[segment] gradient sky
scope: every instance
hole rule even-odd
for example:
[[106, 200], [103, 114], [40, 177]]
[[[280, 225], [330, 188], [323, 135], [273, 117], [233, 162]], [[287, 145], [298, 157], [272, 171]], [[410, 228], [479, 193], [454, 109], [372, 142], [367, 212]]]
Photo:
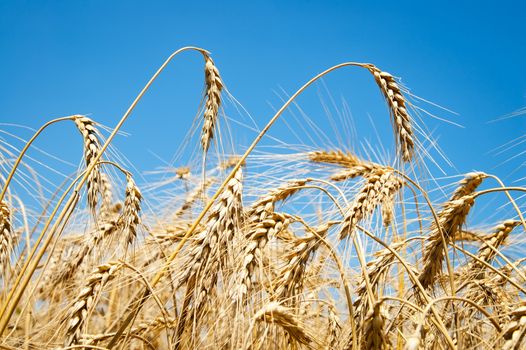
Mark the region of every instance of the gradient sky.
[[[526, 175], [525, 168], [517, 169], [524, 156], [511, 163], [498, 165], [526, 147], [521, 146], [498, 155], [494, 149], [526, 133], [526, 116], [488, 123], [526, 106], [526, 50], [525, 3], [518, 1], [429, 2], [425, 1], [200, 1], [192, 5], [187, 1], [0, 1], [0, 122], [21, 124], [36, 128], [51, 118], [72, 114], [87, 114], [108, 126], [114, 126], [144, 84], [172, 51], [185, 45], [196, 45], [211, 51], [229, 90], [253, 116], [258, 126], [263, 126], [286, 93], [290, 94], [311, 76], [330, 66], [347, 60], [373, 62], [383, 69], [403, 78], [404, 83], [414, 94], [455, 111], [458, 116], [423, 103], [422, 107], [464, 126], [460, 128], [427, 117], [423, 119], [457, 169], [446, 169], [451, 174], [477, 169], [515, 178]], [[145, 97], [124, 128], [132, 136], [117, 143], [140, 170], [148, 170], [170, 160], [190, 126], [198, 108], [203, 84], [202, 58], [189, 53], [171, 66]], [[327, 89], [337, 100], [344, 99], [356, 120], [367, 120], [387, 118], [387, 111], [370, 77], [345, 71], [326, 78]], [[79, 157], [78, 135], [58, 127], [49, 131], [41, 142], [54, 152], [75, 163]], [[317, 123], [324, 124], [326, 116], [318, 112], [320, 103], [315, 90], [298, 104]], [[285, 141], [297, 142], [287, 138], [287, 130], [277, 125], [276, 134]], [[380, 138], [393, 138], [384, 129], [380, 128]], [[247, 137], [239, 141], [248, 145]]]

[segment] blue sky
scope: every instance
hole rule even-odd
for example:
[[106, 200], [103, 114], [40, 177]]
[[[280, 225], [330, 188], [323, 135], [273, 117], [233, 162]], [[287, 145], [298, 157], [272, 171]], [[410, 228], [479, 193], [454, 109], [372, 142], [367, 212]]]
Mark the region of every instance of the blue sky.
[[[427, 2], [347, 1], [202, 1], [195, 3], [171, 1], [12, 1], [0, 0], [0, 122], [21, 124], [36, 128], [51, 118], [72, 114], [86, 114], [110, 127], [115, 124], [138, 92], [166, 57], [175, 49], [188, 45], [196, 45], [211, 51], [229, 90], [251, 114], [259, 127], [263, 126], [286, 93], [291, 93], [313, 75], [330, 66], [347, 60], [371, 62], [399, 77], [413, 93], [458, 113], [452, 114], [425, 104], [420, 106], [465, 126], [461, 129], [428, 117], [422, 117], [456, 167], [447, 171], [453, 174], [477, 169], [508, 176], [514, 169], [513, 178], [524, 176], [524, 168], [516, 170], [523, 157], [513, 163], [499, 164], [525, 147], [518, 147], [499, 155], [491, 151], [526, 132], [526, 117], [520, 117], [487, 123], [526, 105], [525, 29], [523, 17], [526, 5], [518, 1]], [[191, 125], [199, 105], [203, 84], [202, 59], [194, 54], [188, 54], [174, 62], [146, 96], [124, 128], [132, 136], [117, 139], [117, 145], [141, 171], [156, 167], [171, 159]], [[388, 125], [387, 112], [371, 78], [354, 70], [335, 73], [324, 81], [331, 96], [348, 104], [359, 130], [370, 129], [370, 117], [379, 128], [380, 140], [393, 138], [381, 125]], [[79, 155], [78, 134], [56, 126], [40, 142], [50, 151], [76, 164]], [[324, 124], [326, 117], [320, 107], [319, 86], [297, 102], [315, 123]], [[297, 144], [283, 123], [276, 126], [276, 133], [282, 140]], [[244, 136], [238, 142], [248, 144], [251, 138]]]

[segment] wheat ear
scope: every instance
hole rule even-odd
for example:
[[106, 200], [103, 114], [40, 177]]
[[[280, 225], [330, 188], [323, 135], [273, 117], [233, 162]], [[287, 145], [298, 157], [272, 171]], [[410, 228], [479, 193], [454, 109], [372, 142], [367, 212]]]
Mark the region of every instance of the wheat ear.
[[455, 190], [450, 200], [443, 205], [443, 208], [438, 215], [438, 223], [433, 221], [431, 227], [431, 232], [424, 250], [424, 266], [419, 278], [421, 284], [425, 288], [432, 284], [435, 276], [442, 267], [442, 262], [445, 254], [444, 250], [445, 248], [442, 236], [447, 242], [455, 237], [456, 233], [460, 230], [475, 200], [471, 195], [488, 175], [480, 172], [472, 172], [465, 175]]
[[390, 108], [393, 119], [394, 128], [397, 135], [397, 141], [402, 160], [408, 163], [413, 158], [415, 142], [412, 127], [412, 120], [407, 110], [406, 104], [406, 100], [401, 90], [394, 77], [390, 74], [371, 65], [368, 68], [373, 75], [379, 87], [387, 101]]
[[127, 244], [131, 244], [135, 240], [137, 233], [137, 227], [140, 223], [141, 200], [142, 198], [141, 192], [135, 183], [131, 175], [127, 173], [127, 182], [126, 186], [124, 206], [122, 218], [124, 232], [126, 233], [126, 240]]
[[391, 345], [388, 337], [385, 333], [384, 327], [386, 317], [382, 313], [381, 307], [381, 303], [377, 301], [366, 317], [364, 323], [364, 341], [362, 344], [362, 349], [367, 350], [386, 350], [391, 349]]
[[[345, 214], [344, 221], [340, 234], [340, 238], [342, 239], [350, 235], [354, 230], [357, 224], [362, 220], [370, 216], [379, 205], [387, 205], [392, 206], [393, 197], [398, 191], [402, 187], [403, 183], [390, 169], [384, 168], [379, 168], [374, 173], [369, 175], [365, 184], [360, 190], [347, 213]], [[391, 219], [392, 214], [388, 217], [384, 214], [384, 221]], [[385, 212], [390, 214], [390, 211]]]
[[105, 284], [114, 277], [115, 272], [119, 270], [123, 265], [121, 263], [112, 262], [98, 266], [90, 275], [89, 275], [84, 286], [81, 290], [76, 298], [72, 307], [69, 312], [65, 346], [77, 345], [80, 340], [81, 329], [87, 321], [89, 314], [95, 305], [96, 299], [97, 299]]
[[117, 220], [109, 220], [103, 224], [91, 234], [90, 238], [84, 244], [64, 266], [60, 270], [53, 279], [53, 284], [56, 285], [59, 283], [69, 280], [88, 255], [97, 248], [102, 240], [116, 232], [119, 227]]
[[504, 326], [503, 336], [505, 341], [502, 347], [502, 350], [515, 350], [524, 349], [521, 345], [525, 334], [526, 334], [526, 306], [522, 306], [515, 309], [512, 313], [512, 319], [509, 323]]
[[314, 338], [304, 326], [294, 315], [291, 310], [283, 306], [276, 302], [270, 302], [257, 312], [253, 318], [257, 321], [263, 321], [267, 323], [274, 323], [282, 328], [291, 338], [304, 345], [308, 345], [314, 342]]
[[215, 127], [217, 122], [219, 109], [221, 104], [221, 92], [223, 87], [223, 83], [218, 70], [210, 56], [205, 55], [205, 72], [206, 94], [206, 98], [204, 116], [204, 121], [201, 138], [201, 144], [205, 152], [209, 149], [211, 141], [214, 136]]
[[486, 237], [483, 244], [481, 246], [478, 251], [477, 256], [481, 261], [477, 260], [474, 260], [470, 269], [474, 269], [476, 270], [484, 268], [482, 261], [488, 263], [490, 263], [497, 254], [494, 249], [498, 249], [505, 241], [514, 228], [520, 225], [521, 221], [507, 220], [495, 227], [494, 233], [490, 237]]
[[240, 259], [241, 265], [238, 271], [238, 275], [234, 287], [231, 291], [232, 298], [241, 302], [249, 291], [252, 285], [252, 280], [255, 267], [257, 262], [261, 260], [263, 256], [262, 251], [269, 239], [269, 237], [276, 236], [281, 232], [287, 229], [291, 221], [289, 216], [279, 213], [271, 212], [273, 213], [266, 213], [265, 218], [257, 222], [256, 227], [250, 230], [241, 254]]
[[465, 221], [468, 214], [474, 202], [474, 196], [465, 196], [459, 199], [450, 201], [445, 204], [443, 209], [438, 216], [438, 225], [434, 220], [431, 226], [431, 233], [427, 240], [427, 243], [424, 250], [424, 266], [419, 276], [419, 280], [424, 288], [429, 287], [433, 282], [437, 273], [441, 270], [445, 252], [445, 247], [442, 238], [442, 233], [447, 243], [454, 236], [456, 231], [460, 230]]
[[[96, 159], [100, 151], [100, 143], [98, 133], [93, 120], [84, 116], [78, 115], [73, 119], [84, 140], [84, 155], [86, 166], [89, 167]], [[98, 201], [98, 196], [101, 191], [101, 177], [99, 167], [95, 166], [87, 179], [87, 183], [88, 203], [93, 213], [95, 212]]]
[[276, 294], [279, 299], [287, 299], [300, 292], [303, 285], [306, 266], [308, 262], [317, 250], [321, 243], [318, 236], [325, 237], [331, 225], [324, 224], [316, 229], [317, 236], [308, 231], [304, 237], [293, 238], [291, 243], [292, 247], [283, 255], [285, 262], [274, 284], [276, 287]]
[[0, 204], [0, 272], [3, 272], [8, 267], [11, 253], [13, 249], [15, 242], [15, 237], [12, 231], [11, 220], [11, 212], [8, 205], [5, 201], [1, 201]]

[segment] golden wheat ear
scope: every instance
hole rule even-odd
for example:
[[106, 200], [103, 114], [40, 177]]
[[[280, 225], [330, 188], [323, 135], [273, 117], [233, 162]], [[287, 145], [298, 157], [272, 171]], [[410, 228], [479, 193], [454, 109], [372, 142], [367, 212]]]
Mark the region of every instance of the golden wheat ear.
[[3, 272], [9, 265], [10, 256], [12, 251], [15, 244], [15, 236], [12, 230], [11, 221], [11, 212], [8, 205], [5, 201], [1, 201], [0, 204], [0, 273], [4, 273]]
[[311, 333], [304, 325], [293, 313], [293, 311], [275, 302], [270, 302], [257, 312], [254, 317], [255, 321], [265, 322], [271, 324], [273, 323], [279, 326], [292, 338], [301, 344], [307, 345], [315, 343], [313, 335]]
[[[82, 136], [84, 141], [84, 155], [86, 167], [90, 167], [99, 154], [101, 148], [97, 128], [96, 130], [95, 122], [89, 118], [81, 115], [74, 116], [74, 122]], [[101, 192], [102, 182], [99, 166], [95, 166], [88, 176], [86, 184], [88, 197], [88, 204], [93, 213], [95, 213], [98, 201], [98, 197]]]
[[376, 82], [385, 98], [390, 108], [391, 114], [393, 118], [393, 122], [400, 154], [403, 161], [407, 162], [411, 161], [414, 155], [415, 142], [415, 138], [412, 126], [412, 119], [407, 110], [406, 104], [406, 100], [401, 90], [394, 77], [387, 72], [381, 70], [373, 65], [368, 65], [367, 67], [374, 77]]
[[116, 272], [123, 266], [121, 263], [110, 262], [99, 266], [88, 276], [84, 285], [75, 300], [73, 305], [70, 309], [66, 334], [65, 346], [70, 346], [78, 344], [81, 338], [81, 330], [88, 320], [89, 315], [95, 305], [96, 300], [101, 292], [104, 285], [114, 277]]
[[218, 118], [218, 115], [221, 104], [221, 92], [223, 88], [223, 83], [218, 70], [212, 59], [209, 55], [205, 55], [205, 70], [206, 98], [204, 116], [204, 122], [201, 137], [201, 144], [205, 153], [208, 151], [212, 138], [213, 138]]
[[139, 189], [135, 183], [131, 175], [128, 173], [127, 178], [126, 190], [123, 213], [121, 219], [123, 223], [123, 228], [126, 235], [126, 240], [127, 244], [131, 244], [136, 238], [137, 234], [137, 227], [140, 223], [140, 216], [142, 195]]

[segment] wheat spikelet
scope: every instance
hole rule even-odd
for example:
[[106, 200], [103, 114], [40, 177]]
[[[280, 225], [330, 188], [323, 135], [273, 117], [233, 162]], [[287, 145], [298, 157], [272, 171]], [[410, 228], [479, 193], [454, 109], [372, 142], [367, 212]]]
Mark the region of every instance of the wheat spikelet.
[[223, 83], [218, 70], [210, 56], [205, 55], [205, 72], [206, 94], [206, 98], [204, 116], [204, 124], [202, 129], [201, 142], [204, 151], [207, 152], [214, 134], [215, 126], [217, 122], [219, 109], [221, 104], [221, 91], [223, 87]]
[[483, 236], [474, 232], [469, 231], [465, 230], [460, 230], [456, 232], [452, 238], [455, 242], [463, 241], [470, 242], [479, 242], [483, 241], [486, 237]]
[[267, 194], [261, 197], [248, 209], [247, 214], [251, 223], [263, 220], [267, 215], [274, 212], [274, 206], [276, 202], [284, 200], [298, 192], [308, 181], [304, 179], [298, 179], [294, 180], [290, 180], [285, 184], [269, 191]]
[[[236, 172], [234, 177], [230, 179], [222, 195], [212, 210], [205, 229], [207, 242], [202, 243], [209, 245], [210, 253], [199, 269], [199, 274], [203, 276], [196, 291], [196, 308], [200, 307], [209, 294], [216, 282], [218, 272], [222, 269], [226, 268], [228, 260], [231, 256], [232, 252], [231, 244], [234, 237], [239, 228], [241, 222], [242, 206], [242, 184], [243, 172], [241, 167]], [[194, 265], [193, 269], [197, 269]]]
[[137, 227], [140, 223], [140, 218], [139, 214], [141, 209], [141, 202], [142, 196], [140, 191], [130, 174], [127, 175], [127, 180], [123, 214], [121, 218], [123, 229], [126, 234], [126, 243], [131, 244], [136, 237], [137, 233]]
[[286, 215], [274, 212], [276, 202], [285, 200], [300, 190], [307, 182], [307, 180], [291, 180], [285, 184], [269, 191], [267, 194], [259, 198], [246, 212], [248, 219], [248, 231], [240, 257], [241, 265], [236, 278], [235, 285], [230, 293], [233, 299], [242, 300], [252, 285], [251, 279], [257, 261], [261, 259], [261, 251], [266, 245], [270, 237], [275, 236], [286, 230], [290, 222], [290, 217]]
[[313, 337], [300, 321], [294, 316], [291, 310], [275, 302], [270, 302], [261, 309], [255, 314], [254, 319], [258, 321], [263, 321], [267, 323], [273, 323], [280, 326], [291, 338], [302, 344], [307, 345], [314, 343]]
[[119, 270], [123, 265], [120, 263], [111, 262], [99, 266], [89, 275], [84, 286], [81, 290], [76, 298], [72, 307], [69, 312], [65, 346], [77, 345], [80, 340], [81, 329], [86, 322], [89, 314], [94, 306], [96, 300], [102, 289], [107, 282], [114, 277], [115, 272]]
[[[509, 306], [512, 302], [511, 298], [497, 281], [476, 279], [471, 281], [465, 295], [466, 298], [473, 301], [479, 305], [491, 305], [495, 310], [495, 314], [498, 319], [501, 320], [507, 319], [507, 315], [510, 310]], [[466, 317], [472, 317], [472, 313], [478, 311], [470, 305], [466, 305]]]
[[[241, 160], [241, 156], [236, 155], [232, 155], [223, 161], [219, 164], [218, 168], [223, 171], [233, 167]], [[246, 161], [241, 162], [241, 166], [245, 166], [246, 165]]]
[[[140, 322], [129, 331], [129, 334], [134, 335], [151, 334], [161, 329], [174, 329], [178, 321], [174, 318], [170, 317], [157, 317], [156, 319], [150, 320]], [[80, 340], [83, 345], [95, 345], [102, 341], [103, 341], [114, 336], [116, 333], [107, 333], [105, 334], [81, 334]]]
[[242, 168], [240, 168], [229, 182], [211, 210], [204, 228], [201, 232], [196, 235], [191, 245], [188, 258], [179, 281], [179, 285], [183, 284], [193, 275], [197, 273], [205, 273], [201, 269], [207, 264], [209, 259], [220, 258], [219, 254], [232, 239], [235, 232], [240, 222], [240, 218], [242, 207]]
[[[95, 127], [95, 122], [92, 120], [84, 116], [78, 115], [73, 119], [84, 140], [84, 155], [86, 166], [88, 167], [92, 165], [100, 151], [100, 143], [98, 133]], [[86, 186], [87, 184], [88, 203], [93, 213], [94, 213], [98, 202], [98, 196], [101, 191], [101, 177], [99, 167], [96, 165], [88, 176]]]
[[[374, 173], [367, 177], [367, 181], [357, 195], [350, 208], [345, 215], [343, 225], [340, 234], [340, 238], [343, 239], [352, 233], [357, 225], [361, 220], [365, 219], [373, 213], [377, 206], [382, 205], [392, 205], [393, 197], [402, 186], [403, 182], [389, 169], [379, 168]], [[392, 213], [388, 217], [384, 217], [384, 221], [391, 219]]]
[[474, 201], [474, 199], [471, 195], [488, 175], [480, 172], [473, 172], [465, 175], [451, 197], [450, 201], [445, 203], [442, 210], [438, 215], [438, 224], [433, 220], [431, 227], [431, 233], [424, 251], [424, 267], [419, 277], [420, 283], [426, 288], [431, 284], [438, 271], [441, 269], [444, 256], [444, 248], [441, 232], [447, 242], [454, 237], [461, 228], [465, 220]]
[[414, 136], [412, 128], [412, 120], [406, 108], [406, 100], [402, 93], [400, 88], [392, 75], [383, 71], [372, 65], [368, 67], [369, 71], [373, 74], [376, 81], [388, 103], [393, 119], [394, 128], [397, 135], [397, 141], [402, 160], [408, 163], [413, 158], [414, 152]]
[[0, 272], [4, 273], [2, 272], [8, 267], [11, 253], [15, 243], [15, 236], [12, 231], [11, 220], [11, 212], [6, 202], [1, 200], [0, 205]]
[[351, 168], [343, 170], [331, 175], [330, 179], [337, 182], [355, 178], [361, 176], [365, 177], [383, 167], [379, 165], [374, 163], [362, 161], [363, 162]]
[[177, 286], [187, 283], [182, 313], [177, 328], [178, 343], [183, 335], [188, 315], [192, 312], [194, 322], [200, 318], [204, 306], [216, 284], [220, 272], [225, 269], [229, 257], [232, 253], [231, 242], [240, 225], [242, 210], [242, 168], [239, 168], [229, 181], [212, 208], [208, 217], [204, 230], [198, 234], [192, 242], [188, 256], [183, 266], [182, 272], [178, 279]]

